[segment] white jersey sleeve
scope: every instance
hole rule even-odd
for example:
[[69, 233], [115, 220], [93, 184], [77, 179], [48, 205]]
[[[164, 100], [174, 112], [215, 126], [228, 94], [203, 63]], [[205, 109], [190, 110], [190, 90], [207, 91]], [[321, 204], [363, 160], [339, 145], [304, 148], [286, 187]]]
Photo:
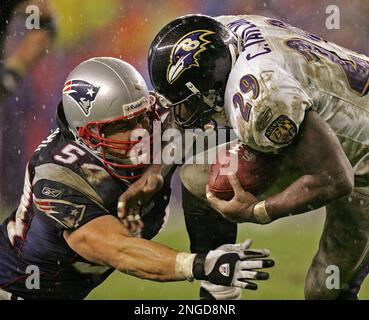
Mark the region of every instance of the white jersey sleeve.
[[298, 133], [306, 111], [312, 107], [312, 100], [303, 89], [298, 81], [285, 71], [277, 64], [272, 61], [267, 61], [264, 57], [262, 65], [254, 62], [252, 68], [242, 61], [242, 55], [231, 74], [227, 85], [225, 106], [232, 126], [242, 141], [252, 147], [264, 152], [271, 152], [276, 153], [293, 142]]
[[[298, 133], [306, 111], [312, 107], [313, 103], [312, 97], [304, 90], [305, 86], [289, 72], [286, 69], [288, 62], [274, 47], [272, 42], [267, 43], [261, 33], [255, 33], [252, 45], [245, 45], [230, 74], [225, 91], [225, 111], [231, 125], [241, 140], [251, 147], [261, 151], [277, 153], [293, 142]], [[237, 30], [242, 34], [246, 31], [251, 30], [258, 32], [258, 26], [250, 23], [251, 27], [244, 25]]]

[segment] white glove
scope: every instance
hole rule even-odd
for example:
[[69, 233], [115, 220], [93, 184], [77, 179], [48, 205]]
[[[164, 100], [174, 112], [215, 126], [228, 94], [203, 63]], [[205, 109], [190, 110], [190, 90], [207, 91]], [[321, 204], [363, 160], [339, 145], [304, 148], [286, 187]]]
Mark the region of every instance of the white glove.
[[262, 259], [269, 256], [269, 251], [265, 249], [261, 250], [255, 249], [249, 249], [252, 243], [251, 239], [239, 244], [227, 244], [220, 247], [205, 254], [197, 254], [194, 258], [192, 266], [193, 275], [195, 279], [208, 281], [213, 284], [256, 290], [258, 285], [248, 280], [267, 280], [269, 276], [268, 272], [258, 271], [258, 269], [274, 267], [274, 261], [269, 259]]

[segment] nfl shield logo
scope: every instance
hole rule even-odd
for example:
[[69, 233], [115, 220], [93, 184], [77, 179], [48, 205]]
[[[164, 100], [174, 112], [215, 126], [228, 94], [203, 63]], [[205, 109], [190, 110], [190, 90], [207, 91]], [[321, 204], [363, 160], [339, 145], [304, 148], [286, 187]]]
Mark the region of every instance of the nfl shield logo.
[[64, 84], [63, 94], [69, 95], [78, 105], [86, 116], [90, 115], [90, 110], [100, 88], [93, 85], [92, 84], [82, 80], [69, 80]]

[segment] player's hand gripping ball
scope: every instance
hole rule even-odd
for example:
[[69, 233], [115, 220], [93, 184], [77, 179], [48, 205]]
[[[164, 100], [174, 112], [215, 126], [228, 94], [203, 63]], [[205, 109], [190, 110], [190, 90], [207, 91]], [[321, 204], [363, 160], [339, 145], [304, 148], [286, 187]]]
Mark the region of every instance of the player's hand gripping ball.
[[[254, 195], [257, 195], [267, 190], [271, 184], [275, 181], [278, 173], [278, 164], [277, 157], [274, 155], [262, 153], [242, 144], [238, 144], [223, 152], [219, 152], [215, 163], [211, 165], [209, 173], [208, 182], [209, 190], [218, 198], [224, 200], [231, 200], [235, 194], [227, 176], [231, 166], [234, 168], [233, 174], [235, 174], [239, 180], [244, 190]], [[232, 155], [235, 157], [233, 161], [229, 159]]]

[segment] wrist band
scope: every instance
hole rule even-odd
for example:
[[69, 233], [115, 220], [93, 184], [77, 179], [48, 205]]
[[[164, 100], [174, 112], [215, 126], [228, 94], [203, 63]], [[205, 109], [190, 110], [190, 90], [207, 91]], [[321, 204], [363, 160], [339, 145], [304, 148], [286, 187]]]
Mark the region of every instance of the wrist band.
[[206, 276], [204, 268], [205, 268], [205, 263], [206, 257], [208, 253], [204, 253], [200, 254], [196, 254], [195, 258], [194, 258], [192, 271], [193, 273], [194, 279], [198, 280], [202, 280], [206, 279]]
[[267, 211], [265, 205], [265, 201], [260, 201], [262, 202], [257, 203], [254, 208], [253, 210], [253, 214], [256, 221], [260, 224], [266, 224], [272, 221], [272, 220]]
[[183, 252], [179, 252], [176, 257], [175, 268], [175, 273], [178, 278], [183, 279], [183, 278], [189, 281], [193, 281], [194, 277], [192, 269], [193, 269], [193, 263], [196, 256], [196, 254], [191, 254]]

